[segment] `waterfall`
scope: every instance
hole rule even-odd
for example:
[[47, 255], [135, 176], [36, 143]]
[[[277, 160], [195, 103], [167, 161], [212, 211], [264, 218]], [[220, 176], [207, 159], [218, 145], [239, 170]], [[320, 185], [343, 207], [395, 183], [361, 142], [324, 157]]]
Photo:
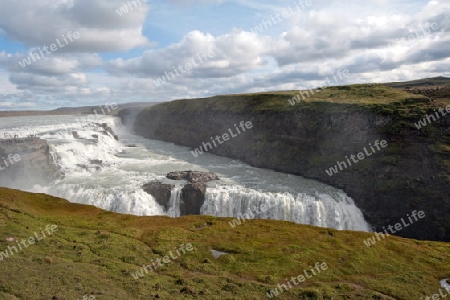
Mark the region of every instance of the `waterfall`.
[[171, 192], [171, 196], [169, 202], [169, 208], [167, 212], [167, 214], [171, 217], [180, 217], [180, 211], [181, 195], [182, 187], [174, 187]]
[[152, 196], [139, 189], [132, 191], [134, 186], [123, 183], [118, 186], [111, 186], [107, 188], [97, 185], [87, 185], [84, 183], [71, 184], [65, 183], [60, 183], [49, 188], [47, 193], [54, 196], [62, 197], [66, 199], [72, 199], [72, 202], [81, 204], [92, 205], [106, 210], [124, 214], [130, 214], [142, 216], [165, 215], [163, 209], [155, 200]]
[[[221, 179], [207, 188], [203, 205], [200, 212], [204, 215], [250, 219], [254, 218], [291, 221], [297, 223], [346, 230], [371, 231], [361, 212], [344, 192], [319, 182], [292, 175], [251, 167], [239, 161], [211, 155], [204, 155], [201, 159], [192, 157], [190, 149], [165, 142], [145, 139], [127, 132], [118, 118], [103, 116], [96, 122], [79, 123], [78, 116], [36, 116], [38, 117], [0, 119], [0, 135], [17, 134], [22, 137], [33, 133], [49, 142], [49, 152], [59, 171], [64, 175], [57, 178], [47, 186], [37, 186], [31, 179], [23, 189], [33, 192], [45, 193], [67, 199], [72, 202], [91, 205], [114, 212], [143, 216], [160, 215], [179, 217], [182, 200], [182, 185], [172, 189], [167, 212], [156, 200], [142, 189], [143, 184], [156, 180], [163, 181], [168, 172], [183, 170], [195, 170], [210, 171], [218, 174]], [[109, 134], [104, 134], [104, 128], [98, 123], [105, 123], [119, 135], [119, 142]], [[75, 138], [73, 130], [78, 134]]]
[[352, 199], [347, 196], [344, 192], [338, 191], [331, 195], [326, 193], [315, 192], [313, 195], [304, 193], [299, 193], [296, 197], [289, 193], [265, 193], [258, 191], [237, 186], [220, 186], [222, 187], [208, 188], [205, 195], [205, 202], [201, 209], [201, 214], [223, 217], [230, 217], [246, 219], [254, 219], [254, 218], [291, 221], [296, 223], [345, 230], [370, 231], [370, 227], [365, 221], [361, 212], [355, 205]]

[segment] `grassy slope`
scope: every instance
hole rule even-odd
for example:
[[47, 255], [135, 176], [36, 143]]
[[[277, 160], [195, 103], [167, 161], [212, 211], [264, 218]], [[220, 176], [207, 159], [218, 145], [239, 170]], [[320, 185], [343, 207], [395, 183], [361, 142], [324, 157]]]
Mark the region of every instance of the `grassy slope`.
[[417, 87], [422, 86], [437, 86], [450, 85], [450, 78], [439, 76], [441, 77], [428, 78], [410, 81], [404, 82], [398, 82], [386, 83], [385, 85], [397, 88]]
[[[137, 102], [133, 103], [118, 104], [118, 108], [119, 109], [115, 110], [110, 107], [108, 108], [112, 111], [109, 114], [107, 105], [112, 105], [112, 103], [106, 103], [101, 105], [95, 106], [71, 107], [64, 107], [52, 110], [34, 111], [0, 111], [0, 117], [15, 117], [32, 116], [55, 115], [86, 115], [91, 114], [95, 115], [96, 112], [99, 115], [106, 114], [117, 115], [118, 110], [122, 109], [154, 105], [160, 102]], [[102, 110], [103, 107], [104, 113]]]
[[[159, 104], [168, 110], [185, 111], [187, 112], [203, 110], [230, 111], [236, 113], [244, 113], [262, 111], [284, 112], [305, 110], [327, 112], [364, 111], [391, 115], [392, 114], [399, 114], [406, 118], [410, 118], [416, 122], [417, 118], [421, 118], [426, 112], [437, 106], [442, 106], [450, 104], [450, 99], [440, 100], [434, 103], [429, 103], [428, 98], [422, 95], [416, 95], [408, 93], [402, 90], [389, 87], [379, 84], [354, 84], [356, 85], [328, 87], [319, 92], [315, 90], [309, 92], [301, 102], [292, 106], [288, 101], [293, 97], [298, 95], [299, 91], [270, 92], [250, 94], [224, 95], [207, 98], [180, 100]], [[151, 107], [147, 107], [146, 110], [151, 109]]]
[[[326, 262], [330, 269], [281, 295], [276, 299], [418, 299], [422, 296], [435, 293], [439, 288], [438, 279], [450, 277], [450, 245], [436, 242], [422, 242], [393, 237], [381, 241], [371, 248], [364, 246], [363, 241], [372, 235], [367, 233], [340, 231], [300, 225], [282, 221], [257, 220], [249, 221], [234, 229], [228, 224], [229, 220], [205, 216], [192, 216], [175, 219], [164, 217], [138, 217], [111, 213], [89, 206], [71, 204], [64, 200], [41, 194], [36, 195], [0, 188], [0, 251], [12, 244], [5, 241], [5, 237], [13, 236], [19, 239], [31, 237], [33, 233], [48, 224], [56, 224], [59, 228], [55, 236], [47, 238], [0, 263], [0, 299], [50, 299], [55, 296], [59, 299], [76, 299], [88, 294], [94, 294], [99, 299], [151, 299], [157, 294], [163, 299], [267, 299], [264, 293], [286, 279], [300, 274], [316, 262]], [[141, 265], [157, 257], [162, 257], [182, 243], [193, 243], [195, 250], [139, 280], [133, 279], [130, 273], [139, 269]], [[211, 256], [210, 248], [232, 253], [216, 260]]]

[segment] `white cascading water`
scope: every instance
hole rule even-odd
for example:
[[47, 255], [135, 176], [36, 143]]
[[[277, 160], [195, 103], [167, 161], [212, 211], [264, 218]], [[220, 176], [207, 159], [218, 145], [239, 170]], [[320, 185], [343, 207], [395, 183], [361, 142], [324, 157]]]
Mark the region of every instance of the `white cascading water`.
[[156, 202], [152, 196], [146, 193], [141, 188], [130, 193], [130, 187], [126, 186], [120, 187], [113, 187], [106, 189], [100, 186], [85, 186], [87, 185], [76, 183], [78, 184], [58, 184], [50, 188], [48, 193], [56, 196], [70, 200], [77, 203], [91, 205], [107, 210], [124, 214], [129, 214], [142, 216], [157, 215], [164, 215], [164, 209]]
[[171, 196], [169, 202], [169, 208], [167, 212], [167, 214], [171, 217], [180, 217], [181, 214], [180, 211], [181, 196], [182, 188], [181, 186], [177, 186], [179, 187], [174, 187], [171, 192]]
[[[221, 180], [209, 184], [207, 190], [201, 213], [221, 217], [246, 217], [292, 221], [298, 223], [349, 230], [370, 231], [370, 227], [365, 221], [361, 212], [344, 192], [319, 182], [300, 177], [252, 167], [236, 160], [212, 155], [207, 153], [196, 158], [190, 153], [191, 149], [160, 141], [148, 140], [129, 133], [117, 118], [104, 116], [95, 122], [79, 123], [76, 116], [54, 116], [50, 118], [41, 116], [22, 118], [0, 118], [0, 137], [15, 134], [24, 137], [30, 134], [35, 134], [39, 137], [48, 140], [52, 154], [66, 177], [53, 181], [49, 186], [43, 187], [29, 183], [24, 190], [35, 192], [42, 192], [67, 199], [72, 202], [92, 205], [107, 210], [121, 213], [145, 216], [156, 215], [180, 216], [181, 191], [182, 187], [179, 182], [168, 181], [165, 177], [168, 172], [189, 170], [198, 171], [210, 171], [218, 174]], [[167, 212], [151, 195], [143, 191], [142, 185], [154, 180], [166, 181], [177, 186], [172, 190]], [[112, 135], [100, 133], [101, 129], [97, 123], [106, 123], [120, 136], [117, 142]], [[269, 208], [263, 212], [261, 208], [263, 204]], [[74, 137], [73, 131], [77, 131], [77, 138]]]
[[215, 188], [208, 188], [205, 197], [205, 202], [201, 210], [201, 214], [212, 215], [221, 217], [248, 218], [254, 218], [291, 221], [296, 223], [307, 224], [322, 227], [328, 227], [343, 230], [350, 230], [367, 231], [368, 227], [361, 212], [355, 205], [352, 199], [343, 193], [337, 193], [333, 199], [330, 195], [317, 192], [313, 195], [300, 193], [296, 197], [289, 193], [264, 193], [257, 191], [236, 186], [224, 186]]

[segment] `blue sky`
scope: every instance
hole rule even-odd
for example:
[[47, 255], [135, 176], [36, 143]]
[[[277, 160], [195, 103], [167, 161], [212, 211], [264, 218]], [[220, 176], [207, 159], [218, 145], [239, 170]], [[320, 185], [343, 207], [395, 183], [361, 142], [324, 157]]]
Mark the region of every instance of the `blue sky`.
[[[217, 94], [300, 89], [324, 85], [325, 79], [345, 70], [350, 74], [335, 84], [398, 81], [445, 75], [449, 76], [450, 48], [450, 3], [444, 0], [422, 1], [351, 0], [265, 1], [232, 0], [210, 1], [200, 0], [142, 1], [132, 6], [121, 0], [15, 0], [3, 5], [0, 14], [0, 110], [51, 109], [63, 106], [99, 105], [112, 101], [119, 103], [139, 101], [148, 102], [170, 101], [174, 99], [212, 96]], [[57, 42], [63, 43], [34, 60], [29, 56]], [[79, 37], [68, 40], [67, 35], [79, 32]], [[68, 42], [63, 42], [63, 34]]]

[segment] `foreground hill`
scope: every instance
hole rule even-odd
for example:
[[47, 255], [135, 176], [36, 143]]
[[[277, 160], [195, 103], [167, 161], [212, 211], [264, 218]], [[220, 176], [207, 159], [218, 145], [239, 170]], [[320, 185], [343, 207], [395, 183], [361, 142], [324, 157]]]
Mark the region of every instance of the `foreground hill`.
[[[0, 299], [84, 299], [91, 295], [100, 299], [268, 299], [266, 293], [289, 278], [303, 274], [317, 263], [327, 263], [328, 269], [280, 294], [277, 299], [416, 299], [437, 293], [440, 287], [439, 280], [450, 277], [450, 244], [411, 240], [390, 236], [369, 247], [363, 242], [373, 234], [358, 232], [338, 231], [301, 225], [283, 221], [253, 220], [233, 228], [228, 223], [232, 220], [203, 216], [192, 216], [173, 219], [166, 217], [139, 217], [112, 213], [89, 206], [71, 204], [65, 200], [41, 194], [33, 194], [0, 188], [0, 252], [17, 245], [14, 239], [18, 241], [38, 235], [41, 240], [0, 261]], [[162, 266], [138, 279], [132, 278], [142, 266], [176, 251], [182, 245], [192, 244], [192, 251], [186, 251]], [[48, 225], [55, 225], [57, 230], [44, 238], [41, 232]], [[211, 253], [212, 249], [229, 253], [215, 260]]]
[[[441, 115], [441, 111], [450, 110], [450, 88], [440, 89], [436, 92], [425, 91], [431, 95], [416, 94], [379, 84], [354, 85], [330, 87], [312, 91], [290, 91], [218, 96], [204, 99], [179, 100], [146, 108], [139, 112], [130, 108], [119, 112], [123, 121], [144, 137], [162, 140], [198, 149], [211, 142], [211, 138], [235, 130], [235, 124], [251, 122], [252, 128], [216, 147], [208, 146], [207, 152], [238, 159], [254, 166], [302, 176], [323, 182], [343, 190], [353, 198], [369, 223], [378, 231], [384, 231], [383, 227], [394, 224], [415, 210], [423, 210], [428, 215], [425, 219], [396, 233], [404, 237], [431, 240], [450, 241], [450, 114]], [[364, 158], [349, 164], [350, 157], [362, 153]], [[374, 145], [384, 140], [388, 146], [377, 151]]]

